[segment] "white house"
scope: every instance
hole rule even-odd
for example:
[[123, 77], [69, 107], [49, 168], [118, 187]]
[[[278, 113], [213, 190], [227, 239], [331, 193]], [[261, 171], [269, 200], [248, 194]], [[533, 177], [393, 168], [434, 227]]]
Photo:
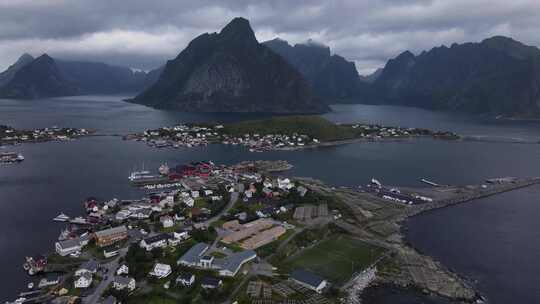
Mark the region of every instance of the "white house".
[[168, 245], [168, 241], [170, 237], [168, 234], [164, 233], [143, 239], [139, 244], [141, 248], [145, 248], [148, 252], [155, 248], [163, 248], [167, 246]]
[[115, 216], [115, 219], [118, 221], [123, 221], [129, 218], [131, 214], [132, 213], [128, 210], [122, 210], [118, 212], [117, 212]]
[[198, 198], [200, 196], [200, 192], [198, 191], [191, 191], [191, 196], [194, 198]]
[[166, 197], [159, 202], [160, 207], [164, 208], [171, 207], [174, 205], [174, 196], [172, 195], [167, 195]]
[[173, 233], [173, 237], [176, 239], [181, 240], [185, 240], [189, 238], [190, 236], [188, 231], [186, 230], [180, 229], [182, 230], [178, 230], [174, 232]]
[[108, 246], [110, 247], [106, 247], [103, 249], [103, 253], [105, 258], [110, 258], [118, 255], [119, 253], [119, 248], [115, 246]]
[[92, 282], [92, 274], [90, 273], [85, 273], [75, 279], [74, 283], [74, 287], [77, 288], [87, 288], [91, 286]]
[[253, 191], [251, 189], [249, 189], [245, 191], [244, 190], [244, 194], [246, 198], [251, 198], [253, 195]]
[[204, 190], [204, 194], [205, 196], [209, 196], [213, 194], [213, 191], [211, 190]]
[[159, 278], [163, 278], [167, 277], [171, 274], [172, 270], [170, 265], [166, 264], [156, 263], [153, 269], [149, 274], [152, 276]]
[[86, 273], [93, 274], [95, 274], [97, 271], [99, 267], [99, 266], [98, 262], [92, 259], [93, 260], [89, 260], [80, 265], [80, 266], [77, 270], [76, 269], [75, 276], [81, 276]]
[[169, 228], [174, 226], [174, 222], [172, 217], [167, 215], [166, 216], [162, 216], [160, 217], [160, 221], [164, 229], [165, 228]]
[[294, 183], [291, 182], [289, 178], [281, 178], [279, 176], [277, 180], [278, 184], [278, 188], [282, 189], [283, 190], [289, 190], [293, 188], [294, 188]]
[[198, 266], [203, 268], [207, 268], [208, 269], [212, 267], [212, 264], [214, 260], [214, 256], [206, 255], [204, 256], [202, 256], [199, 260]]
[[189, 287], [193, 285], [195, 281], [195, 277], [193, 274], [189, 273], [179, 273], [181, 274], [177, 277], [176, 282], [178, 284], [187, 287]]
[[75, 239], [71, 239], [63, 241], [56, 242], [55, 245], [55, 249], [57, 253], [61, 256], [66, 256], [73, 253], [77, 253], [81, 251], [82, 250], [82, 246], [79, 239], [77, 238]]
[[121, 275], [125, 274], [125, 275], [129, 274], [129, 268], [126, 264], [122, 264], [117, 270], [116, 273], [117, 275]]
[[189, 197], [185, 198], [184, 197], [183, 202], [184, 204], [189, 207], [193, 207], [194, 206], [194, 202], [195, 202], [193, 198]]
[[132, 291], [134, 290], [136, 286], [136, 282], [134, 278], [130, 277], [122, 276], [115, 276], [113, 280], [113, 288], [117, 290], [123, 290]]

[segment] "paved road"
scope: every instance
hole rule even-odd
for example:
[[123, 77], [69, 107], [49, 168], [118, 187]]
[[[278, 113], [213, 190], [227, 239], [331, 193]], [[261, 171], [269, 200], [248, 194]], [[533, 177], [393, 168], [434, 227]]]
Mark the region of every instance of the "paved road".
[[205, 225], [208, 226], [214, 222], [220, 219], [222, 215], [228, 212], [234, 205], [238, 199], [239, 198], [239, 194], [240, 193], [236, 192], [231, 193], [231, 194], [229, 202], [221, 212], [213, 217], [205, 221], [200, 223]]
[[112, 282], [116, 271], [119, 265], [119, 260], [126, 255], [128, 251], [128, 247], [121, 249], [119, 255], [113, 260], [105, 264], [102, 264], [101, 267], [108, 270], [105, 275], [107, 279], [103, 278], [103, 279], [95, 289], [93, 294], [83, 298], [83, 304], [96, 304], [100, 299], [103, 293]]

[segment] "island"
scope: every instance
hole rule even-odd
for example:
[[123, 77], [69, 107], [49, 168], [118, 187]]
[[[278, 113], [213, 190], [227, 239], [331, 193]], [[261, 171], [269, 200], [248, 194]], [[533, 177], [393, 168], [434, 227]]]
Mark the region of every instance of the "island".
[[93, 134], [95, 130], [72, 128], [63, 128], [55, 126], [48, 128], [35, 129], [31, 130], [21, 129], [17, 129], [10, 126], [0, 125], [0, 145], [15, 145], [23, 143], [33, 143], [53, 141], [63, 141], [70, 140]]
[[427, 130], [429, 129], [393, 127], [359, 123], [337, 124], [319, 116], [283, 116], [264, 119], [223, 124], [217, 123], [191, 123], [145, 131], [141, 133], [125, 135], [123, 139], [143, 141], [152, 146], [160, 148], [169, 147], [193, 147], [211, 144], [240, 145], [247, 147], [250, 152], [259, 152], [271, 150], [295, 150], [326, 146], [333, 146], [362, 141], [399, 140], [422, 137], [430, 137], [439, 139], [456, 140], [462, 137], [452, 132]]
[[[430, 188], [406, 188], [386, 185], [374, 178], [364, 186], [335, 188], [312, 178], [287, 176], [287, 170], [293, 166], [285, 161], [246, 161], [231, 165], [217, 165], [210, 161], [199, 161], [188, 164], [158, 168], [159, 175], [180, 175], [175, 188], [149, 193], [139, 199], [99, 199], [91, 196], [83, 201], [85, 214], [73, 217], [61, 213], [53, 220], [67, 224], [51, 247], [54, 251], [26, 257], [24, 267], [34, 279], [28, 285], [29, 290], [20, 294], [19, 302], [46, 301], [53, 303], [69, 303], [82, 299], [83, 303], [175, 303], [185, 301], [192, 303], [324, 303], [359, 302], [363, 289], [374, 284], [389, 284], [416, 289], [464, 303], [481, 303], [485, 300], [468, 281], [428, 256], [421, 254], [406, 242], [402, 232], [403, 223], [410, 217], [426, 211], [472, 201], [476, 199], [540, 183], [540, 178], [524, 178], [506, 177], [490, 179], [481, 184], [462, 186], [440, 185], [432, 181], [423, 180]], [[132, 172], [128, 182], [151, 175], [150, 171]]]

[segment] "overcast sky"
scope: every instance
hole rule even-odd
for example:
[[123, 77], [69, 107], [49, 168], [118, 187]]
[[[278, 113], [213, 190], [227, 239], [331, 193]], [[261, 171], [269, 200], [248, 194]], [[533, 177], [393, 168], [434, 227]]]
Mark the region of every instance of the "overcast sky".
[[506, 35], [531, 45], [540, 45], [540, 0], [321, 0], [287, 0], [265, 1], [233, 0], [208, 1], [204, 0], [185, 1], [177, 0], [0, 0], [0, 69], [4, 69], [26, 51], [35, 56], [45, 52], [57, 58], [99, 61], [148, 70], [163, 64], [166, 60], [174, 57], [196, 36], [202, 33], [219, 31], [232, 17], [241, 16], [249, 19], [260, 42], [279, 37], [294, 43], [302, 42], [310, 38], [329, 45], [334, 52], [354, 61], [360, 73], [365, 74], [385, 65], [386, 60], [408, 49], [415, 53], [444, 44], [449, 45], [454, 42], [479, 41], [492, 35]]

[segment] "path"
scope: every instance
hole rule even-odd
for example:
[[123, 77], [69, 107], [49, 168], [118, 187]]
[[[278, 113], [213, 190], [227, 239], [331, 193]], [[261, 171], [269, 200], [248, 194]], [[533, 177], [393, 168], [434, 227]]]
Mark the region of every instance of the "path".
[[128, 251], [128, 247], [120, 249], [119, 255], [113, 260], [105, 264], [100, 265], [102, 268], [107, 270], [104, 278], [95, 289], [93, 293], [87, 297], [83, 298], [83, 304], [97, 304], [101, 297], [103, 293], [112, 282], [119, 264], [119, 260], [124, 257]]

